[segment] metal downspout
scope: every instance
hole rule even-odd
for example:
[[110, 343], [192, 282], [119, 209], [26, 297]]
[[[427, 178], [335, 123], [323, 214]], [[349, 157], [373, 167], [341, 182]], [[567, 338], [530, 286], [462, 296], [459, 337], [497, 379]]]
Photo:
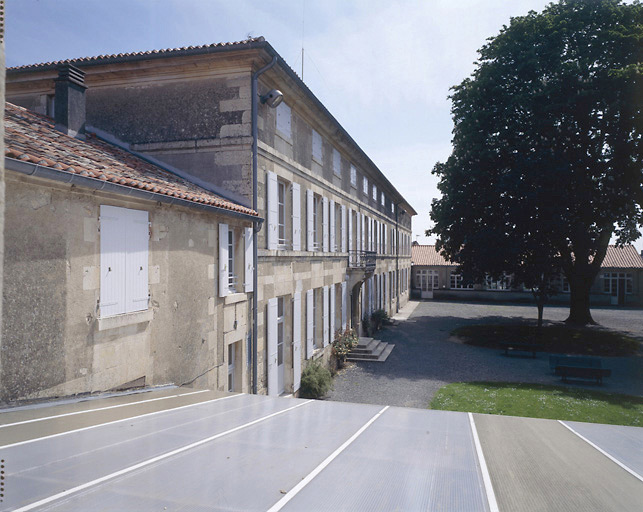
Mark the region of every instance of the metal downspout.
[[[252, 358], [253, 362], [252, 375], [252, 388], [253, 394], [257, 394], [258, 354], [258, 301], [257, 297], [258, 293], [258, 233], [261, 228], [261, 224], [254, 222], [253, 237], [253, 279], [252, 318]], [[252, 75], [251, 86], [251, 116], [253, 144], [252, 164], [253, 178], [253, 209], [257, 212], [258, 198], [258, 128], [257, 124], [258, 108], [258, 77], [277, 63], [278, 57], [274, 56], [271, 62], [257, 71]]]

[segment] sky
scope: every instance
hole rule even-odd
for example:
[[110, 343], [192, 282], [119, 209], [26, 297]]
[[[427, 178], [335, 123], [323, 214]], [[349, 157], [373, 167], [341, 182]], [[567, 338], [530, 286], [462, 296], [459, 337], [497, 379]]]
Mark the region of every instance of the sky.
[[[445, 161], [451, 152], [452, 124], [450, 110], [449, 89], [469, 76], [474, 70], [478, 49], [514, 17], [526, 14], [531, 10], [540, 11], [550, 2], [542, 0], [254, 0], [6, 0], [6, 63], [11, 66], [79, 57], [243, 40], [250, 36], [264, 36], [350, 134], [418, 213], [413, 220], [413, 239], [421, 243], [434, 243], [424, 232], [431, 227], [429, 213], [431, 200], [438, 196], [437, 179], [430, 172], [437, 161]], [[643, 250], [643, 237], [634, 243], [639, 251]]]

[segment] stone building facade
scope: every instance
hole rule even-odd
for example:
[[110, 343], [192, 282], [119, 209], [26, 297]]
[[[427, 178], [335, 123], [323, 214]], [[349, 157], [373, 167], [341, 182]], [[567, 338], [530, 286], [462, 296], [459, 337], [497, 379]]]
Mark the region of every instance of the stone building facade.
[[[81, 59], [69, 62], [86, 72], [87, 128], [106, 138], [112, 136], [127, 143], [130, 150], [142, 153], [185, 173], [190, 180], [258, 212], [265, 225], [256, 224], [257, 269], [256, 324], [242, 364], [255, 367], [256, 381], [248, 371], [243, 389], [272, 394], [297, 393], [302, 370], [314, 359], [328, 361], [333, 333], [345, 327], [360, 329], [361, 318], [379, 308], [393, 314], [409, 298], [411, 221], [415, 211], [323, 105], [263, 38], [236, 43]], [[54, 85], [56, 63], [9, 69], [7, 83], [9, 100], [45, 115], [55, 106]], [[278, 106], [264, 100], [268, 92], [277, 89], [284, 99]], [[256, 123], [253, 127], [253, 79], [257, 83]]]
[[83, 141], [57, 131], [52, 120], [8, 103], [5, 112], [6, 148], [5, 279], [2, 326], [0, 401], [4, 402], [155, 385], [173, 384], [241, 391], [247, 388], [247, 367], [229, 364], [230, 360], [245, 360], [249, 328], [248, 297], [245, 292], [221, 297], [216, 292], [226, 265], [227, 241], [220, 233], [239, 233], [237, 264], [243, 266], [243, 232], [251, 230], [256, 213], [187, 182], [162, 168], [88, 134]]

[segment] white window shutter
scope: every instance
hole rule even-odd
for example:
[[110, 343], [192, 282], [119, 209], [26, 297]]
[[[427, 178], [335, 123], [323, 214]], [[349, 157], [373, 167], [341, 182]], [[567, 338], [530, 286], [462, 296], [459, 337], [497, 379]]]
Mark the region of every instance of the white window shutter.
[[245, 249], [244, 258], [245, 267], [244, 282], [244, 291], [247, 293], [253, 291], [253, 280], [254, 276], [253, 257], [253, 227], [246, 227], [244, 230], [244, 245]]
[[220, 223], [219, 228], [219, 296], [223, 297], [229, 294], [229, 284], [228, 261], [228, 225]]
[[277, 348], [278, 342], [277, 338], [278, 304], [278, 298], [272, 298], [268, 300], [267, 311], [267, 352], [268, 374], [268, 395], [273, 396], [278, 395], [278, 361]]
[[353, 224], [352, 219], [353, 221], [352, 209], [349, 209], [348, 212], [348, 248], [347, 246], [348, 251], [354, 250], [353, 249], [353, 229], [352, 231]]
[[360, 246], [363, 251], [367, 250], [367, 246], [365, 244], [366, 235], [365, 230], [366, 232], [366, 227], [365, 216], [362, 214], [360, 214], [361, 234], [361, 246]]
[[329, 205], [329, 232], [330, 244], [329, 249], [332, 253], [336, 251], [336, 223], [335, 204], [335, 200], [330, 200]]
[[307, 201], [307, 251], [314, 251], [314, 197], [312, 189], [307, 189], [306, 193]]
[[293, 392], [296, 392], [300, 388], [301, 374], [301, 310], [301, 292], [295, 292], [293, 296]]
[[331, 284], [329, 291], [330, 297], [330, 317], [329, 321], [330, 341], [332, 342], [334, 339], [335, 330], [336, 308], [336, 286]]
[[127, 313], [148, 309], [148, 266], [149, 230], [148, 211], [124, 209], [128, 218], [125, 224], [126, 252], [126, 287], [125, 304]]
[[323, 197], [322, 202], [322, 227], [323, 245], [322, 249], [325, 253], [329, 251], [329, 202], [327, 197]]
[[345, 281], [341, 283], [341, 313], [342, 331], [347, 328], [347, 284]]
[[122, 208], [100, 205], [100, 212], [100, 313], [101, 317], [106, 317], [126, 313], [125, 296], [126, 274], [126, 243], [122, 228], [125, 221]]
[[361, 251], [363, 246], [363, 233], [362, 226], [361, 213], [360, 212], [356, 212], [356, 249], [357, 251]]
[[322, 322], [323, 328], [323, 346], [326, 347], [329, 343], [329, 287], [324, 285], [323, 290], [323, 302], [322, 306], [323, 316]]
[[341, 225], [340, 229], [341, 233], [341, 252], [347, 252], [347, 235], [346, 231], [347, 226], [346, 215], [346, 206], [341, 204]]
[[301, 204], [300, 185], [296, 183], [292, 183], [292, 249], [295, 251], [301, 251]]
[[267, 231], [266, 235], [267, 239], [267, 248], [270, 250], [276, 250], [278, 246], [278, 224], [279, 220], [278, 203], [278, 188], [277, 177], [275, 173], [267, 170], [266, 175], [267, 199]]
[[306, 291], [306, 358], [309, 359], [312, 357], [314, 350], [314, 299], [313, 295], [314, 291], [311, 289]]
[[385, 289], [384, 296], [384, 308], [388, 313], [389, 305], [390, 286], [389, 281], [390, 281], [388, 273], [384, 273], [384, 291]]

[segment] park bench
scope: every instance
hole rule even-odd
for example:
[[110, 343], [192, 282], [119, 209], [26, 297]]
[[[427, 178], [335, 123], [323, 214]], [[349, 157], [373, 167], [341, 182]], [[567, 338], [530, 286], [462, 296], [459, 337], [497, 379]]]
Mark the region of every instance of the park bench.
[[504, 353], [506, 356], [510, 356], [510, 350], [512, 354], [517, 351], [524, 352], [531, 352], [533, 358], [536, 358], [536, 352], [542, 350], [542, 345], [537, 343], [521, 342], [499, 342], [500, 347], [504, 349]]
[[562, 377], [563, 382], [567, 382], [567, 378], [587, 379], [596, 380], [597, 384], [602, 384], [602, 378], [611, 376], [611, 370], [602, 367], [602, 362], [601, 358], [577, 356], [556, 356], [552, 355], [549, 359], [550, 368], [557, 375]]
[[582, 379], [587, 379], [596, 380], [596, 384], [602, 384], [603, 377], [609, 377], [611, 374], [611, 370], [604, 368], [588, 367], [576, 366], [558, 365], [555, 370], [557, 375], [562, 377], [563, 382], [567, 382], [568, 377]]

